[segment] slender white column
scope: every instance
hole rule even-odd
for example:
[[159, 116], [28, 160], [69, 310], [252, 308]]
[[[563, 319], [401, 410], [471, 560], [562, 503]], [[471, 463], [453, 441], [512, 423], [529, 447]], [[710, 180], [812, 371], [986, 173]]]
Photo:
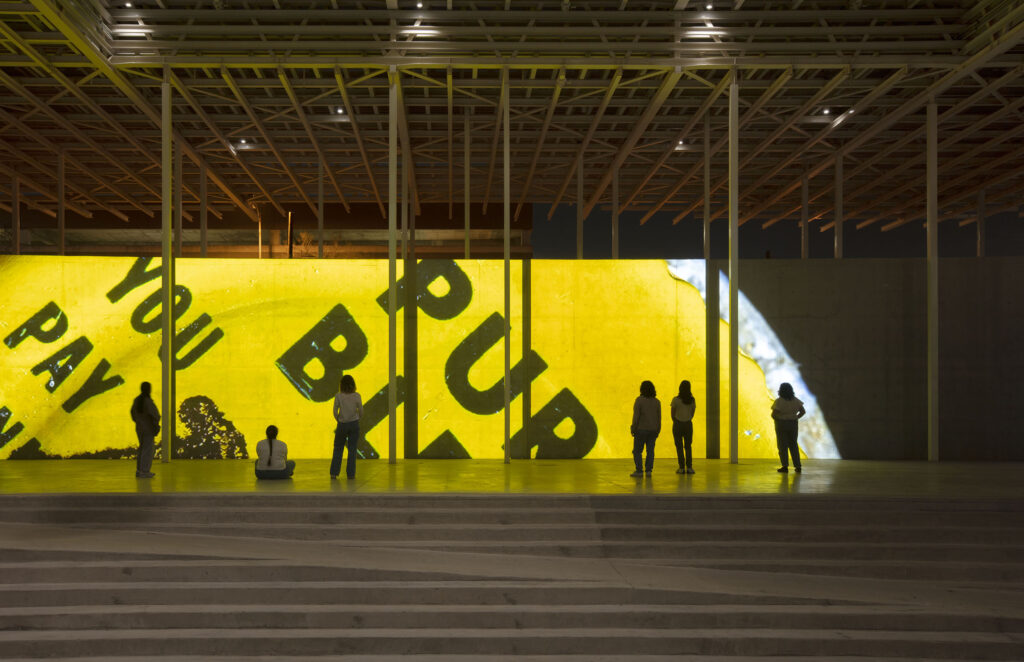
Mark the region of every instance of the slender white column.
[[208, 181], [207, 166], [205, 160], [200, 165], [200, 209], [199, 213], [200, 219], [200, 256], [204, 258], [207, 257], [208, 247]]
[[388, 196], [389, 212], [388, 216], [389, 228], [388, 238], [389, 282], [388, 310], [389, 322], [388, 360], [389, 372], [388, 407], [389, 433], [389, 464], [395, 464], [397, 455], [397, 270], [397, 240], [398, 208], [397, 204], [398, 186], [398, 107], [397, 68], [391, 64], [389, 74], [389, 119]]
[[173, 193], [174, 227], [174, 253], [175, 257], [181, 257], [183, 253], [183, 163], [182, 150], [178, 149], [174, 155]]
[[470, 257], [470, 172], [471, 168], [470, 133], [470, 124], [469, 109], [467, 108], [464, 118], [464, 193], [463, 197], [464, 203], [464, 241], [465, 245], [464, 256], [467, 261]]
[[835, 216], [834, 221], [834, 257], [838, 259], [843, 258], [844, 220], [843, 199], [844, 195], [843, 190], [843, 157], [842, 152], [839, 152], [836, 157], [834, 168], [834, 212]]
[[977, 257], [985, 257], [985, 219], [986, 213], [985, 208], [986, 204], [985, 195], [985, 190], [983, 189], [978, 191], [976, 228], [977, 234], [976, 241]]
[[618, 167], [613, 164], [612, 193], [611, 211], [612, 259], [618, 259], [619, 255], [619, 188]]
[[738, 86], [736, 80], [738, 76], [734, 75], [730, 85], [729, 108], [729, 133], [728, 137], [729, 153], [729, 335], [729, 450], [731, 463], [738, 463], [738, 404], [739, 388], [738, 363], [739, 359], [738, 342], [739, 317], [738, 294], [738, 248], [739, 172], [738, 153], [739, 149]]
[[805, 171], [801, 181], [801, 219], [800, 223], [801, 229], [801, 259], [809, 259], [809, 180]]
[[12, 195], [11, 213], [12, 221], [12, 252], [16, 255], [20, 254], [21, 242], [20, 201], [20, 183], [18, 178], [15, 174], [12, 179], [11, 185]]
[[59, 255], [65, 255], [66, 251], [66, 213], [65, 190], [65, 155], [62, 149], [58, 155], [57, 184], [57, 216], [58, 234], [57, 251]]
[[720, 348], [719, 277], [718, 270], [712, 261], [711, 248], [711, 137], [710, 118], [704, 122], [704, 214], [703, 218], [704, 240], [706, 319], [706, 455], [708, 459], [717, 459], [721, 458], [720, 441]]
[[576, 175], [577, 179], [577, 205], [576, 248], [576, 259], [583, 259], [583, 231], [584, 209], [585, 201], [583, 197], [583, 172], [584, 166], [582, 157], [579, 158]]
[[928, 413], [928, 459], [936, 462], [939, 458], [939, 403], [938, 344], [939, 340], [938, 317], [939, 296], [938, 287], [939, 266], [937, 222], [938, 218], [938, 168], [937, 107], [933, 99], [927, 106], [926, 137], [926, 199], [927, 263], [927, 371], [928, 393], [927, 399]]
[[510, 409], [511, 397], [511, 320], [510, 271], [510, 224], [511, 220], [510, 157], [510, 104], [507, 74], [502, 78], [506, 87], [502, 96], [505, 100], [503, 111], [503, 193], [504, 197], [503, 212], [504, 301], [504, 436], [505, 464], [510, 463], [511, 455], [511, 413]]
[[161, 219], [162, 274], [161, 278], [162, 298], [161, 364], [162, 432], [162, 445], [161, 462], [168, 463], [172, 455], [172, 444], [175, 427], [175, 411], [173, 357], [173, 335], [174, 331], [173, 292], [172, 216], [173, 212], [172, 185], [172, 108], [171, 85], [169, 79], [169, 67], [165, 66], [161, 92], [162, 105], [161, 128], [162, 147], [161, 154], [161, 198], [162, 204]]
[[318, 186], [317, 190], [318, 196], [317, 216], [318, 226], [318, 259], [324, 258], [324, 172], [322, 160], [318, 159]]

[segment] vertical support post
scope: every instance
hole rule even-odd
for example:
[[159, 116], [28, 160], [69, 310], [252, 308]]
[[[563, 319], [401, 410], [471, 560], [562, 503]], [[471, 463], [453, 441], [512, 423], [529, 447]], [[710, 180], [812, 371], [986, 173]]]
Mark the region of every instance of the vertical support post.
[[178, 149], [174, 154], [173, 192], [174, 226], [174, 257], [181, 257], [183, 253], [183, 161], [182, 150]]
[[410, 285], [418, 282], [416, 269], [417, 263], [415, 243], [415, 215], [409, 193], [410, 176], [413, 171], [413, 158], [411, 150], [407, 148], [402, 150], [402, 168], [401, 173], [402, 183], [403, 269], [403, 278], [405, 283], [409, 284], [405, 289], [403, 337], [404, 360], [403, 365], [403, 374], [407, 384], [405, 400], [403, 404], [404, 415], [403, 438], [403, 459], [415, 459], [418, 455], [418, 377], [417, 344], [418, 314], [417, 287]]
[[739, 313], [738, 298], [738, 222], [739, 200], [739, 165], [738, 161], [739, 143], [739, 125], [738, 102], [739, 93], [736, 74], [733, 75], [730, 87], [729, 106], [728, 165], [729, 189], [729, 378], [729, 441], [730, 463], [738, 463], [738, 398], [739, 394], [738, 361], [739, 357], [738, 346]]
[[703, 216], [705, 275], [706, 326], [706, 458], [717, 459], [721, 458], [720, 443], [720, 336], [719, 273], [712, 260], [711, 247], [711, 139], [710, 116], [704, 122], [704, 212]]
[[409, 211], [410, 211], [409, 192], [409, 179], [410, 165], [407, 147], [400, 147], [401, 156], [400, 154], [401, 164], [399, 174], [401, 182], [400, 202], [401, 208], [401, 244], [400, 257], [403, 261], [407, 259], [408, 253]]
[[612, 254], [612, 259], [619, 259], [619, 188], [618, 167], [613, 162], [612, 190], [611, 213]]
[[471, 142], [469, 109], [467, 107], [464, 119], [464, 190], [463, 194], [464, 214], [464, 241], [465, 245], [464, 256], [467, 261], [470, 257], [470, 198]]
[[203, 258], [207, 257], [208, 245], [208, 181], [207, 166], [205, 160], [200, 165], [200, 208], [199, 212], [200, 220], [200, 256]]
[[162, 446], [161, 460], [164, 464], [170, 461], [175, 427], [175, 411], [173, 357], [173, 335], [174, 331], [173, 298], [172, 205], [172, 103], [169, 67], [165, 65], [161, 91], [162, 108], [161, 123], [161, 200], [162, 204], [161, 217], [161, 265], [162, 319], [161, 342], [161, 411], [163, 419], [161, 440]]
[[801, 231], [801, 259], [809, 259], [809, 184], [808, 177], [805, 170], [801, 180], [801, 219], [800, 223]]
[[844, 217], [843, 200], [844, 196], [843, 187], [843, 152], [839, 151], [836, 156], [834, 168], [834, 197], [834, 258], [839, 259], [843, 258], [844, 224]]
[[388, 194], [389, 199], [388, 230], [389, 287], [388, 306], [388, 355], [389, 377], [388, 400], [389, 442], [389, 464], [395, 464], [397, 451], [397, 305], [397, 243], [396, 239], [398, 218], [397, 198], [398, 192], [398, 107], [397, 68], [394, 64], [389, 69], [389, 91]]
[[584, 175], [583, 170], [584, 166], [582, 156], [578, 160], [576, 175], [577, 181], [577, 213], [576, 218], [577, 222], [576, 227], [576, 259], [583, 259], [583, 233], [584, 205], [585, 205], [583, 185]]
[[937, 129], [938, 125], [937, 106], [933, 99], [927, 105], [926, 136], [926, 206], [927, 256], [927, 372], [928, 394], [927, 398], [928, 414], [928, 460], [935, 461], [939, 460], [938, 371], [938, 345], [939, 265], [937, 220], [938, 222], [938, 146]]
[[318, 197], [317, 216], [318, 260], [324, 257], [324, 195], [324, 174], [323, 161], [318, 158], [318, 177], [317, 181], [318, 185], [317, 192]]
[[65, 190], [65, 154], [63, 149], [58, 153], [57, 186], [57, 218], [58, 232], [57, 253], [60, 255], [66, 255], [66, 213]]
[[[529, 357], [532, 347], [532, 264], [530, 256], [525, 256], [522, 261], [522, 356]], [[525, 447], [530, 448], [529, 439], [529, 423], [532, 412], [532, 380], [526, 379], [521, 397], [522, 411], [521, 433], [525, 438]]]
[[981, 189], [978, 193], [977, 204], [977, 213], [976, 228], [977, 234], [976, 243], [977, 257], [981, 258], [985, 256], [986, 249], [985, 244], [985, 228], [986, 208], [985, 190]]
[[20, 202], [20, 183], [17, 175], [13, 175], [11, 186], [12, 194], [11, 214], [12, 222], [12, 253], [16, 255], [20, 255], [21, 241]]
[[510, 102], [508, 86], [508, 72], [502, 79], [506, 88], [502, 94], [505, 104], [502, 110], [503, 122], [503, 245], [504, 271], [504, 434], [505, 464], [511, 463], [511, 433], [510, 429], [511, 415], [510, 407], [511, 399], [511, 307], [510, 284], [510, 253], [511, 195], [510, 180], [511, 176], [510, 155]]

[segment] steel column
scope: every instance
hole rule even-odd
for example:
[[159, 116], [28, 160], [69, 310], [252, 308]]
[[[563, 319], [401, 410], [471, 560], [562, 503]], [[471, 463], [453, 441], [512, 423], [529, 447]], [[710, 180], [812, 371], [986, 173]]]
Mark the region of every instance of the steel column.
[[618, 168], [616, 165], [613, 170], [611, 201], [612, 207], [611, 213], [612, 255], [613, 259], [619, 259], [619, 185]]
[[464, 256], [467, 261], [470, 257], [470, 171], [471, 167], [470, 134], [470, 124], [469, 109], [467, 109], [464, 118], [464, 190], [463, 194], [464, 214], [464, 241], [465, 247], [464, 252]]
[[200, 256], [204, 258], [207, 257], [208, 245], [208, 179], [207, 166], [204, 160], [200, 165], [200, 208], [199, 212], [200, 222]]
[[[510, 101], [507, 88], [503, 96], [505, 104], [502, 110], [503, 116], [503, 245], [504, 271], [504, 434], [505, 464], [509, 463], [511, 458], [511, 434], [510, 430], [511, 416], [510, 406], [511, 400], [511, 310], [510, 281], [510, 247], [511, 193], [510, 180], [511, 176], [510, 153]], [[506, 74], [503, 78], [504, 86], [508, 87], [508, 77]]]
[[398, 218], [397, 198], [398, 190], [398, 156], [397, 152], [398, 134], [398, 105], [397, 68], [391, 64], [389, 71], [389, 89], [388, 196], [388, 257], [389, 261], [388, 304], [389, 333], [388, 338], [388, 356], [389, 376], [388, 399], [389, 443], [389, 464], [395, 464], [397, 452], [397, 309], [397, 243], [396, 239]]
[[927, 371], [928, 393], [927, 397], [928, 415], [928, 459], [933, 462], [939, 460], [939, 403], [938, 344], [939, 266], [937, 221], [938, 217], [938, 129], [937, 107], [933, 99], [927, 105], [926, 136], [926, 208], [927, 260]]
[[584, 164], [581, 156], [578, 162], [576, 175], [577, 179], [577, 195], [576, 236], [576, 259], [583, 259], [583, 231], [584, 209], [583, 190]]
[[12, 223], [12, 252], [16, 255], [20, 254], [21, 242], [20, 201], [20, 183], [16, 174], [12, 179], [11, 189], [12, 193], [11, 215]]
[[161, 343], [161, 392], [163, 421], [161, 439], [162, 446], [161, 461], [165, 463], [169, 462], [173, 451], [172, 447], [175, 425], [175, 400], [174, 396], [173, 345], [174, 322], [173, 307], [173, 285], [172, 218], [173, 211], [172, 186], [172, 103], [169, 67], [165, 66], [161, 90], [162, 109], [161, 118], [161, 241], [162, 255], [161, 264], [162, 320]]
[[323, 161], [318, 159], [318, 177], [317, 181], [318, 185], [317, 192], [318, 196], [317, 203], [317, 216], [318, 259], [324, 258], [324, 207], [325, 203], [324, 196], [324, 172]]
[[834, 168], [834, 256], [837, 260], [843, 258], [844, 221], [843, 198], [843, 153], [840, 151], [836, 153]]
[[731, 463], [738, 463], [738, 400], [739, 393], [738, 364], [739, 357], [738, 344], [739, 315], [738, 298], [738, 258], [739, 168], [738, 163], [739, 141], [738, 87], [735, 74], [730, 85], [728, 142], [729, 146], [729, 188], [729, 374], [729, 450]]
[[802, 175], [801, 184], [801, 219], [800, 223], [801, 231], [801, 259], [809, 259], [809, 181], [806, 172]]
[[57, 185], [57, 220], [58, 232], [57, 251], [59, 255], [65, 255], [66, 251], [66, 213], [65, 190], [65, 154], [62, 149], [58, 154]]
[[976, 242], [977, 257], [984, 257], [986, 252], [985, 241], [985, 218], [986, 212], [985, 207], [986, 203], [985, 198], [985, 189], [978, 190], [977, 210], [976, 229], [977, 233]]
[[706, 458], [717, 459], [721, 458], [720, 443], [720, 338], [719, 272], [712, 259], [711, 248], [711, 170], [710, 159], [711, 137], [710, 118], [707, 117], [704, 124], [704, 213], [703, 217], [705, 274], [706, 332], [705, 364], [706, 368]]
[[179, 149], [174, 152], [173, 192], [174, 236], [174, 256], [177, 258], [183, 256], [183, 188], [182, 184], [183, 178], [182, 172], [183, 168], [182, 150]]

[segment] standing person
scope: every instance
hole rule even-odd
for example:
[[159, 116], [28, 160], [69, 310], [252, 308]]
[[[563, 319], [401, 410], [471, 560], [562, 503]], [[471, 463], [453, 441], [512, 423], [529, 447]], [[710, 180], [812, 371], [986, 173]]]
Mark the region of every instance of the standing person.
[[334, 417], [337, 422], [334, 440], [334, 447], [330, 470], [331, 479], [337, 479], [346, 446], [348, 450], [348, 458], [346, 466], [347, 477], [352, 480], [355, 476], [355, 456], [360, 433], [359, 426], [359, 420], [363, 413], [361, 397], [356, 391], [356, 385], [354, 379], [351, 375], [344, 375], [341, 379], [339, 393], [335, 395], [333, 410]]
[[672, 422], [672, 433], [677, 454], [678, 464], [677, 474], [691, 474], [695, 473], [692, 467], [692, 452], [693, 426], [692, 421], [696, 408], [696, 403], [691, 391], [690, 381], [684, 380], [680, 383], [678, 395], [671, 400], [670, 411]]
[[[644, 470], [649, 477], [653, 469], [655, 440], [660, 432], [661, 424], [660, 402], [656, 397], [656, 393], [653, 382], [644, 380], [640, 387], [640, 395], [634, 403], [633, 417], [631, 427], [631, 433], [634, 437], [633, 454], [635, 465], [635, 470], [630, 476], [635, 477], [644, 476]], [[643, 462], [643, 453], [645, 446], [647, 454], [645, 466]]]
[[256, 447], [257, 459], [255, 465], [255, 474], [258, 479], [281, 479], [290, 478], [294, 472], [295, 462], [287, 459], [287, 445], [282, 441], [277, 439], [278, 429], [275, 425], [271, 425], [266, 428], [266, 439], [259, 441]]
[[140, 388], [140, 393], [133, 401], [130, 411], [132, 420], [134, 421], [139, 445], [137, 457], [136, 478], [151, 478], [155, 476], [151, 469], [155, 448], [155, 435], [159, 433], [160, 413], [151, 397], [151, 383], [142, 381]]
[[781, 467], [777, 471], [781, 473], [788, 473], [788, 456], [791, 455], [794, 468], [799, 474], [802, 470], [799, 448], [797, 443], [798, 435], [798, 419], [804, 416], [806, 412], [802, 401], [795, 397], [792, 386], [788, 383], [781, 383], [778, 392], [779, 398], [772, 403], [772, 417], [774, 421]]

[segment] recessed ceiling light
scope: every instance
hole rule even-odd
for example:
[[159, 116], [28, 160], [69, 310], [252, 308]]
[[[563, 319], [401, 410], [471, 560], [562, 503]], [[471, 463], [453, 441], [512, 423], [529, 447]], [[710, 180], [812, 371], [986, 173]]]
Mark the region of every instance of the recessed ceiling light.
[[712, 3], [708, 3], [705, 5], [705, 9], [707, 10], [711, 10], [713, 9], [713, 5]]
[[344, 114], [344, 108], [340, 107], [339, 106], [336, 110], [336, 113], [339, 114]]
[[247, 143], [247, 140], [243, 138], [243, 139], [240, 140], [240, 144], [244, 144], [243, 145]]
[[829, 115], [830, 113], [830, 109], [826, 108], [821, 112], [825, 115]]
[[855, 109], [851, 109], [847, 112], [850, 114], [854, 114], [855, 113]]
[[423, 2], [417, 2], [417, 8], [423, 9]]

